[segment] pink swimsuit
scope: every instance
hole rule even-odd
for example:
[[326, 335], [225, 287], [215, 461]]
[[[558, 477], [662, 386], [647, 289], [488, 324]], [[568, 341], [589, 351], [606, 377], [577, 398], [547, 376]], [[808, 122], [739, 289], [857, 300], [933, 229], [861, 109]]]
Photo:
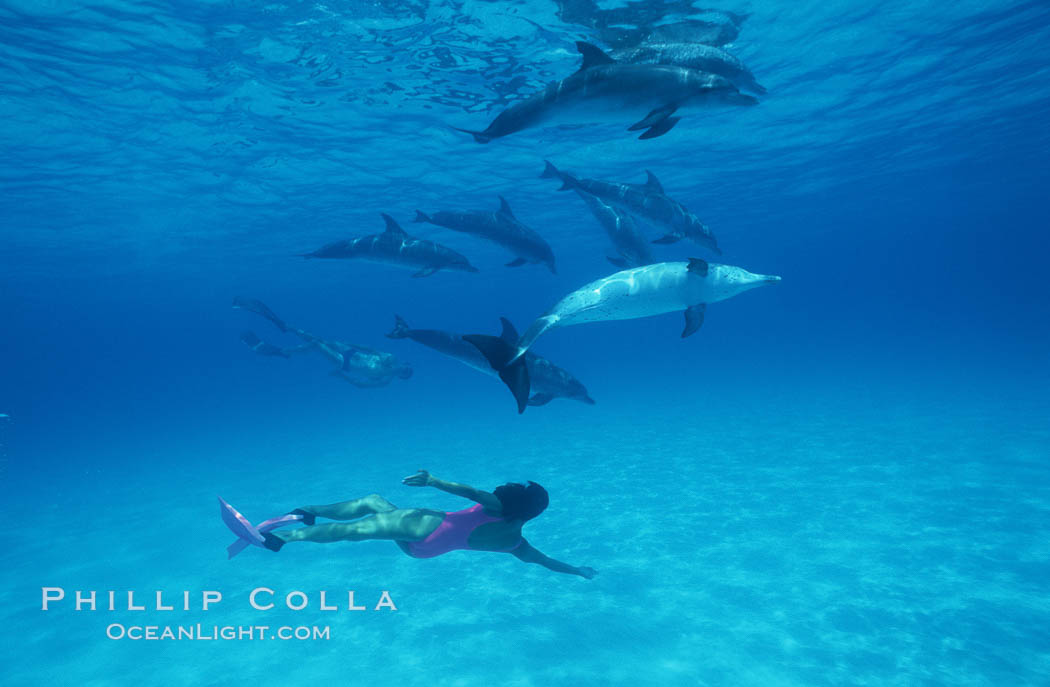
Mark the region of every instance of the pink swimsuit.
[[[503, 518], [486, 514], [480, 503], [470, 508], [455, 512], [446, 512], [445, 517], [435, 530], [422, 541], [407, 542], [407, 553], [417, 558], [428, 558], [435, 557], [453, 550], [471, 549], [468, 542], [471, 533], [480, 525], [503, 520]], [[520, 536], [518, 541], [508, 548], [498, 550], [506, 552], [516, 549], [522, 542]]]

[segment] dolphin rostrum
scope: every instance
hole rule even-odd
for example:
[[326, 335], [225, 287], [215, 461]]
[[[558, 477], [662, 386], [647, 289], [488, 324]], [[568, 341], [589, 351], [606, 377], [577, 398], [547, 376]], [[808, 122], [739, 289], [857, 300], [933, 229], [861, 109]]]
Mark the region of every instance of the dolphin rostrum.
[[540, 178], [560, 178], [563, 185], [559, 190], [580, 190], [595, 196], [605, 203], [623, 211], [644, 219], [662, 228], [667, 233], [653, 243], [668, 244], [687, 238], [719, 255], [721, 251], [711, 230], [683, 205], [668, 196], [656, 176], [648, 170], [646, 184], [626, 184], [600, 180], [583, 178], [558, 170], [550, 161], [545, 161], [545, 168]]
[[727, 299], [752, 288], [781, 281], [779, 276], [754, 274], [735, 266], [708, 263], [702, 259], [692, 258], [687, 262], [665, 262], [623, 270], [588, 284], [567, 295], [543, 315], [534, 321], [516, 345], [509, 345], [505, 338], [482, 335], [469, 335], [462, 337], [479, 348], [518, 401], [519, 413], [523, 412], [529, 392], [530, 378], [523, 357], [538, 338], [551, 329], [589, 322], [643, 318], [676, 311], [684, 311], [685, 325], [681, 337], [688, 337], [699, 329], [703, 321], [707, 304]]
[[504, 196], [499, 196], [500, 206], [497, 211], [444, 211], [428, 214], [418, 210], [414, 221], [430, 223], [456, 231], [485, 238], [511, 251], [517, 257], [505, 266], [515, 267], [530, 263], [546, 264], [552, 273], [556, 274], [555, 259], [551, 247], [539, 234], [519, 221], [514, 215]]
[[766, 89], [757, 82], [753, 74], [738, 58], [721, 48], [695, 43], [661, 43], [657, 44], [644, 44], [634, 48], [612, 51], [611, 56], [619, 62], [631, 64], [662, 64], [694, 69], [722, 76], [732, 82], [736, 87], [760, 94], [766, 93]]
[[643, 131], [639, 138], [650, 139], [666, 134], [681, 119], [674, 114], [680, 110], [721, 105], [755, 105], [758, 100], [742, 93], [726, 78], [698, 70], [668, 65], [628, 64], [618, 63], [593, 44], [576, 42], [577, 49], [583, 56], [582, 65], [578, 71], [563, 80], [551, 83], [542, 91], [505, 109], [482, 131], [454, 128], [472, 135], [477, 142], [484, 143], [529, 128], [545, 124], [587, 124], [609, 122], [621, 123], [626, 119], [642, 117], [628, 127], [628, 131]]
[[[583, 384], [568, 372], [529, 350], [523, 357], [530, 377], [532, 395], [526, 400], [529, 406], [544, 405], [556, 398], [564, 398], [594, 404]], [[492, 376], [498, 375], [476, 346], [466, 341], [458, 334], [437, 330], [412, 329], [403, 318], [395, 315], [395, 326], [387, 336], [393, 339], [407, 338], [428, 347], [469, 367]], [[503, 338], [510, 345], [516, 345], [519, 336], [509, 321], [503, 319]]]
[[291, 353], [318, 352], [334, 366], [330, 374], [361, 388], [385, 386], [396, 378], [406, 379], [412, 376], [413, 371], [410, 365], [401, 361], [392, 354], [347, 342], [323, 339], [303, 330], [290, 327], [261, 301], [238, 297], [233, 300], [233, 307], [253, 312], [271, 321], [280, 331], [293, 333], [306, 343], [301, 345], [287, 348], [278, 347], [263, 341], [250, 331], [243, 332], [240, 339], [259, 355], [289, 358]]
[[479, 270], [472, 266], [466, 257], [449, 248], [430, 241], [409, 236], [392, 217], [384, 213], [382, 216], [387, 226], [383, 233], [330, 243], [312, 252], [302, 255], [307, 258], [354, 259], [400, 266], [418, 270], [412, 277], [426, 277], [441, 269], [456, 270], [475, 273]]

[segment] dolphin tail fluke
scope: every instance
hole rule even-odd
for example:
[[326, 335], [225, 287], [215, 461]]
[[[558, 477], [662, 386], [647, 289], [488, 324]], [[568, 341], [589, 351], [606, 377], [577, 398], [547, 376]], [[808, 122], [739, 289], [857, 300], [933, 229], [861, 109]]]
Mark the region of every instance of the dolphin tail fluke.
[[408, 332], [410, 328], [408, 324], [402, 317], [395, 315], [395, 324], [393, 330], [385, 335], [392, 339], [408, 338]]
[[529, 402], [530, 380], [524, 353], [517, 347], [517, 334], [512, 325], [505, 318], [501, 318], [503, 325], [503, 333], [500, 337], [476, 334], [461, 337], [475, 346], [481, 352], [500, 378], [510, 390], [516, 401], [519, 414], [523, 413]]
[[470, 134], [477, 143], [485, 144], [491, 141], [492, 137], [487, 135], [483, 132], [456, 127], [450, 127], [457, 131]]
[[429, 216], [421, 211], [417, 209], [416, 211], [416, 215], [413, 221], [419, 223], [429, 223], [431, 220]]

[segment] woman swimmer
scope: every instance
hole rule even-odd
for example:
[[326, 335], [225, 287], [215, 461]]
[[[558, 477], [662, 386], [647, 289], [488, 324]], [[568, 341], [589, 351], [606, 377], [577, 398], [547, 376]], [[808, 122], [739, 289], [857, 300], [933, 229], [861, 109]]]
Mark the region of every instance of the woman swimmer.
[[[400, 509], [378, 494], [334, 504], [307, 506], [294, 510], [291, 514], [300, 515], [306, 527], [296, 529], [263, 533], [265, 547], [277, 552], [287, 542], [304, 541], [323, 543], [339, 541], [394, 540], [405, 553], [416, 558], [429, 558], [460, 549], [510, 553], [523, 562], [539, 564], [553, 571], [592, 579], [598, 572], [591, 567], [575, 567], [548, 557], [532, 546], [520, 535], [523, 524], [546, 509], [549, 499], [545, 489], [530, 480], [527, 485], [508, 483], [490, 492], [436, 478], [423, 469], [401, 481], [405, 485], [419, 487], [428, 486], [478, 502], [473, 507], [455, 512], [444, 512], [427, 509]], [[314, 524], [317, 517], [338, 520], [356, 520], [348, 523]]]

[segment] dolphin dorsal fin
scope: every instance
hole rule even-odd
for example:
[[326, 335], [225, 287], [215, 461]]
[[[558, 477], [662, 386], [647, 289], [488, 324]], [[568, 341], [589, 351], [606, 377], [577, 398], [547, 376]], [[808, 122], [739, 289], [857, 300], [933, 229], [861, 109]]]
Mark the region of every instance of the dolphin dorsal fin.
[[582, 41], [576, 41], [576, 48], [583, 58], [580, 71], [596, 66], [608, 64], [616, 64], [616, 61], [598, 47], [590, 43]]
[[655, 175], [655, 174], [648, 170], [646, 170], [647, 177], [646, 184], [647, 189], [659, 193], [664, 194], [664, 190], [661, 184]]
[[506, 199], [501, 195], [498, 196], [500, 203], [499, 212], [506, 215], [512, 219], [516, 219]]
[[501, 339], [510, 345], [515, 347], [518, 345], [519, 337], [518, 333], [512, 323], [508, 319], [501, 317], [502, 331], [499, 339]]
[[384, 220], [386, 227], [384, 233], [397, 237], [407, 237], [407, 234], [394, 218], [387, 214], [381, 212], [381, 215]]
[[701, 277], [707, 277], [709, 272], [709, 265], [705, 260], [698, 258], [688, 258], [687, 272], [695, 274]]

